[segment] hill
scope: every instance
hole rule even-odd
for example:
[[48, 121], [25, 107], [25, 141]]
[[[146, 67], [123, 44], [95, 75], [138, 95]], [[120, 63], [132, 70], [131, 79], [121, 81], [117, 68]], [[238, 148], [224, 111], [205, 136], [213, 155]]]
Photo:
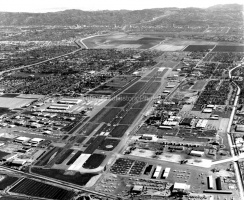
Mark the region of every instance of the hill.
[[157, 23], [161, 24], [163, 20], [180, 23], [192, 22], [196, 21], [199, 22], [199, 21], [203, 22], [207, 20], [224, 21], [228, 23], [235, 21], [243, 23], [243, 5], [233, 4], [230, 5], [217, 5], [206, 9], [194, 8], [185, 8], [181, 9], [175, 8], [165, 8], [137, 10], [133, 11], [125, 10], [107, 11], [109, 10], [99, 11], [92, 11], [72, 10], [68, 10], [50, 13], [20, 13], [4, 12], [0, 12], [0, 26], [25, 26], [56, 25], [60, 25], [62, 26], [69, 25], [121, 25], [119, 26], [140, 23], [150, 22]]

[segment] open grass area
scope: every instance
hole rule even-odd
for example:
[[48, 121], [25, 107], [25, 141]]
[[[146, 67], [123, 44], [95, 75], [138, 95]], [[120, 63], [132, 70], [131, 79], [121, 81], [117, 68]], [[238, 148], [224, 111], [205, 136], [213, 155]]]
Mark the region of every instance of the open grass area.
[[94, 169], [100, 166], [105, 158], [106, 158], [106, 155], [100, 154], [92, 154], [86, 161], [83, 165], [82, 167], [88, 169]]
[[130, 109], [121, 121], [120, 123], [123, 124], [132, 124], [141, 111], [141, 109]]
[[129, 127], [130, 126], [124, 125], [119, 125], [117, 126], [113, 129], [109, 135], [112, 137], [117, 137], [119, 138], [123, 137], [124, 134]]
[[115, 99], [117, 100], [113, 100], [110, 102], [109, 103], [106, 107], [123, 107], [130, 101], [123, 100], [119, 100]]
[[48, 169], [36, 168], [32, 168], [32, 173], [33, 173], [56, 179], [79, 185], [84, 186], [92, 177], [98, 175], [95, 173], [88, 173], [82, 174], [79, 172], [77, 172], [71, 175], [65, 173], [65, 170], [53, 169]]

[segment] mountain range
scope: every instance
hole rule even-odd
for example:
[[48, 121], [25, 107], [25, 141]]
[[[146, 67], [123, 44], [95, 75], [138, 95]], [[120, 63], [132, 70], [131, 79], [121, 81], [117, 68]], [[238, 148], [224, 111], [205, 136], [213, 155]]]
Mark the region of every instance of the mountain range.
[[225, 24], [243, 25], [243, 5], [235, 4], [230, 4], [226, 5], [218, 5], [210, 7], [205, 9], [197, 8], [160, 8], [152, 9], [136, 10], [132, 11], [128, 10], [118, 10], [112, 11], [108, 10], [100, 11], [96, 11], [68, 10], [56, 12], [40, 13], [25, 13], [17, 12], [19, 13], [9, 12], [0, 12], [0, 26], [24, 26], [57, 25], [63, 26], [78, 25], [117, 25], [121, 26], [125, 25], [141, 23], [145, 23], [153, 21], [154, 23], [158, 24], [166, 22], [180, 23], [197, 22], [216, 21]]

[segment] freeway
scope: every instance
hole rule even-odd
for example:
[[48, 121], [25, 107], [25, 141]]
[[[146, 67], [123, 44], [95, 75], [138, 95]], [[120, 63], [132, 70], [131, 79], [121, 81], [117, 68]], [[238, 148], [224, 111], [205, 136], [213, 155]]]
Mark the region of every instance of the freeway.
[[[231, 132], [231, 128], [235, 114], [237, 105], [239, 99], [240, 91], [240, 87], [235, 83], [233, 84], [235, 84], [237, 88], [237, 92], [233, 107], [230, 118], [229, 123], [227, 129], [227, 133], [228, 142], [230, 147], [234, 145], [234, 142], [231, 137], [230, 132]], [[237, 162], [235, 161], [233, 164], [236, 176], [238, 186], [240, 194], [240, 196], [241, 200], [244, 200], [244, 196], [243, 181], [241, 175], [240, 169]], [[231, 74], [234, 69], [235, 69], [242, 66], [242, 63], [241, 63], [234, 68], [229, 71], [229, 77], [231, 80], [232, 76]], [[233, 157], [237, 156], [235, 154], [234, 148], [230, 148], [231, 156]]]

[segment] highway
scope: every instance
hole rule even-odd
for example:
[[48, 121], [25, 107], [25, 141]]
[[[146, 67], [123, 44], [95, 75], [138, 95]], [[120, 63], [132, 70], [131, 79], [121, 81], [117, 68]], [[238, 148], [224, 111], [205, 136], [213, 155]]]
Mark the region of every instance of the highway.
[[[235, 83], [233, 84], [235, 84], [237, 88], [237, 92], [233, 107], [230, 118], [229, 123], [227, 127], [227, 134], [228, 142], [230, 147], [234, 145], [234, 141], [232, 139], [230, 134], [231, 130], [231, 128], [236, 111], [237, 104], [239, 99], [240, 89], [240, 87]], [[240, 199], [243, 200], [244, 200], [244, 196], [243, 181], [241, 175], [240, 169], [237, 162], [235, 161], [234, 160], [233, 164], [237, 181], [238, 186], [240, 195]], [[232, 76], [231, 74], [234, 69], [235, 69], [242, 66], [242, 63], [241, 63], [234, 68], [229, 71], [229, 77], [231, 80]], [[234, 148], [230, 148], [230, 150], [232, 158], [235, 158], [236, 154], [234, 150]]]

